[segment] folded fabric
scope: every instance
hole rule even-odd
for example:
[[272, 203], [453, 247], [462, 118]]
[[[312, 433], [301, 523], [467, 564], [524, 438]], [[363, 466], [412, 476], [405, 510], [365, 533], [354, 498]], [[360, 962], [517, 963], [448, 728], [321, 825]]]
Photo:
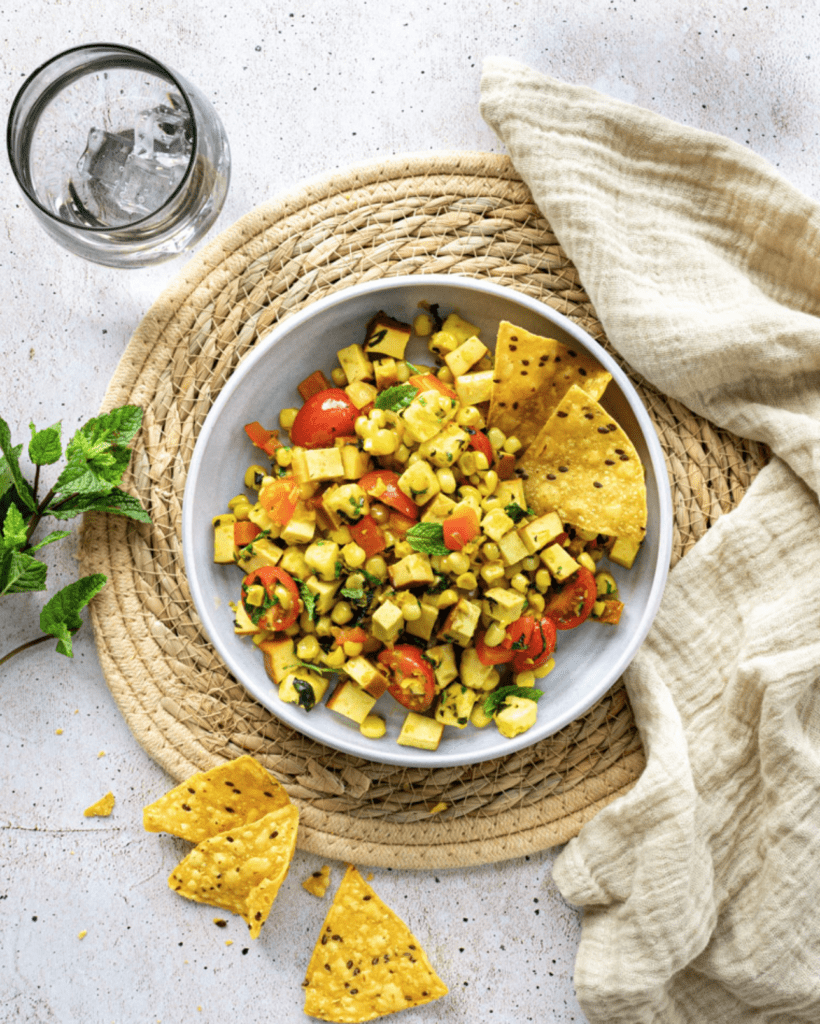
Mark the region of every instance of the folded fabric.
[[723, 517], [672, 571], [656, 623], [625, 678], [648, 761], [633, 790], [601, 811], [560, 854], [553, 875], [565, 898], [585, 908], [575, 979], [579, 1001], [592, 1024], [820, 1021], [820, 690], [820, 208], [753, 152], [720, 136], [698, 131], [588, 89], [559, 82], [505, 57], [485, 61], [481, 108], [577, 269], [610, 341], [629, 363], [660, 389], [719, 426], [769, 445], [774, 455], [735, 511]]

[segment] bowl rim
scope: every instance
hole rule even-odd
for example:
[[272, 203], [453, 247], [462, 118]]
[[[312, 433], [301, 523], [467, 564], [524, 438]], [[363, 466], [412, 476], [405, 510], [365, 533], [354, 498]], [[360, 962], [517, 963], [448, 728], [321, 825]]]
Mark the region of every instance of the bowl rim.
[[[657, 613], [668, 577], [673, 537], [673, 511], [665, 458], [654, 425], [633, 384], [612, 356], [582, 328], [549, 305], [511, 287], [479, 278], [450, 274], [421, 274], [384, 277], [347, 286], [306, 306], [265, 332], [253, 348], [236, 366], [208, 412], [196, 440], [186, 478], [182, 507], [182, 546], [185, 571], [194, 605], [203, 629], [225, 665], [251, 697], [297, 731], [337, 751], [380, 764], [436, 768], [475, 764], [507, 756], [557, 733], [591, 708], [624, 672], [645, 640]], [[393, 743], [355, 742], [355, 735], [329, 738], [307, 714], [294, 721], [285, 711], [292, 705], [275, 706], [243, 680], [243, 672], [229, 650], [209, 630], [210, 608], [195, 568], [194, 541], [193, 493], [209, 439], [233, 394], [271, 348], [320, 313], [358, 298], [408, 286], [430, 290], [455, 287], [512, 301], [551, 321], [599, 360], [612, 377], [638, 423], [652, 466], [658, 501], [658, 550], [646, 603], [627, 645], [605, 674], [552, 722], [548, 732], [534, 734], [532, 729], [511, 739], [501, 736], [490, 752], [426, 751]]]

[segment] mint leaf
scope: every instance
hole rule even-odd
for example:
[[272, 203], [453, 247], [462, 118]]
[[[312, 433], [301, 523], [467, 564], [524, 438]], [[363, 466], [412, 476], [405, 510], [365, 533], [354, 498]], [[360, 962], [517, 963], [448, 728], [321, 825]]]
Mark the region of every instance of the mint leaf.
[[313, 591], [311, 591], [303, 581], [297, 577], [293, 577], [299, 588], [301, 598], [309, 619], [314, 622], [315, 616], [315, 608], [317, 596]]
[[3, 523], [3, 547], [7, 550], [25, 547], [28, 527], [25, 519], [17, 506], [13, 504], [10, 507]]
[[294, 677], [293, 686], [298, 696], [298, 704], [303, 707], [309, 712], [315, 706], [316, 700], [316, 696], [312, 686], [309, 682]]
[[443, 529], [441, 524], [429, 522], [419, 522], [412, 527], [405, 533], [405, 538], [414, 550], [432, 555], [447, 555], [451, 553], [444, 543], [443, 538]]
[[130, 459], [131, 451], [126, 448], [112, 448], [104, 446], [103, 442], [93, 444], [83, 439], [79, 444], [74, 446], [72, 459], [61, 473], [54, 487], [55, 492], [62, 494], [72, 493], [108, 495], [121, 480]]
[[505, 508], [506, 515], [516, 524], [527, 514], [527, 511], [520, 506], [515, 502], [510, 502]]
[[94, 574], [79, 579], [56, 592], [43, 608], [40, 615], [40, 627], [42, 631], [58, 639], [56, 650], [69, 657], [73, 657], [72, 636], [82, 625], [80, 612], [103, 587], [108, 580], [104, 574]]
[[408, 384], [403, 384], [390, 387], [379, 393], [376, 398], [374, 404], [375, 408], [397, 412], [409, 406], [418, 393], [418, 389]]
[[47, 566], [27, 553], [15, 549], [8, 552], [0, 558], [0, 594], [39, 591], [46, 589]]
[[[12, 484], [19, 498], [27, 508], [33, 511], [36, 510], [36, 504], [31, 487], [23, 476], [19, 466], [19, 457], [22, 450], [22, 445], [14, 447], [11, 442], [10, 428], [4, 419], [0, 418], [0, 449], [4, 457], [0, 463], [0, 476]], [[5, 487], [1, 490], [3, 494], [9, 487]]]
[[493, 715], [506, 701], [510, 697], [515, 696], [537, 701], [543, 694], [542, 690], [530, 687], [520, 687], [511, 685], [502, 687], [492, 693], [486, 698], [483, 708], [484, 714], [489, 717]]
[[118, 488], [114, 488], [107, 494], [76, 494], [64, 499], [56, 498], [43, 513], [59, 520], [68, 520], [89, 511], [95, 511], [121, 515], [140, 522], [149, 523], [151, 518], [143, 509], [138, 498]]
[[328, 674], [333, 674], [338, 670], [327, 666], [323, 666], [310, 663], [297, 658], [297, 663], [301, 666], [314, 672], [321, 674], [321, 673]]
[[62, 455], [61, 432], [61, 425], [58, 423], [39, 431], [35, 427], [34, 423], [29, 424], [32, 435], [28, 448], [29, 457], [35, 465], [49, 465], [58, 461]]
[[91, 419], [77, 432], [69, 443], [66, 453], [70, 459], [72, 445], [80, 443], [80, 438], [94, 446], [103, 445], [113, 447], [126, 447], [137, 433], [142, 423], [143, 412], [140, 406], [127, 405], [115, 409], [110, 412]]
[[362, 567], [355, 571], [364, 576], [366, 581], [376, 587], [382, 586], [384, 581], [379, 578]]
[[30, 548], [32, 552], [36, 551], [47, 545], [70, 535], [70, 531], [52, 531], [42, 540]]
[[360, 601], [364, 599], [365, 593], [362, 588], [352, 588], [346, 587], [341, 589], [340, 593], [342, 597], [344, 597], [354, 601]]

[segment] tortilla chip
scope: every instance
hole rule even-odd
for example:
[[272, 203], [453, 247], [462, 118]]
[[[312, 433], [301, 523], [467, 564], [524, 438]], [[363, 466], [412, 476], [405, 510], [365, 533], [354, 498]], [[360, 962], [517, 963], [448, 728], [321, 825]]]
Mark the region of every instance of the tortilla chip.
[[108, 816], [112, 813], [115, 803], [115, 797], [111, 791], [83, 811], [85, 817], [96, 816]]
[[554, 510], [558, 512], [563, 522], [594, 533], [641, 540], [645, 534], [647, 518], [647, 499], [643, 465], [630, 439], [608, 412], [579, 387], [573, 385], [530, 447], [520, 464], [527, 474], [524, 486], [528, 504], [540, 515]]
[[401, 919], [380, 900], [354, 867], [350, 865], [333, 901], [310, 961], [303, 986], [306, 990], [304, 1012], [313, 1017], [342, 1024], [356, 1024], [407, 1008], [431, 1002], [446, 994], [448, 989], [434, 971], [418, 942]]
[[166, 832], [196, 843], [241, 825], [256, 821], [272, 811], [288, 805], [290, 801], [285, 789], [252, 756], [245, 755], [205, 772], [196, 774], [143, 809], [144, 829], [150, 832]]
[[302, 883], [303, 888], [314, 896], [321, 898], [325, 896], [330, 880], [330, 867], [325, 865], [318, 871], [313, 873], [306, 879]]
[[241, 915], [249, 925], [251, 937], [256, 939], [269, 913], [279, 889], [288, 872], [294, 854], [298, 825], [298, 811], [294, 805], [290, 805], [271, 812], [257, 820], [202, 841], [179, 863], [168, 879], [169, 887], [187, 898]]
[[565, 346], [556, 340], [536, 335], [503, 320], [499, 326], [496, 343], [493, 385], [488, 421], [488, 426], [496, 426], [509, 436], [517, 436], [524, 448], [531, 444], [540, 429], [573, 384], [579, 385], [595, 400], [601, 397], [612, 375], [581, 350]]

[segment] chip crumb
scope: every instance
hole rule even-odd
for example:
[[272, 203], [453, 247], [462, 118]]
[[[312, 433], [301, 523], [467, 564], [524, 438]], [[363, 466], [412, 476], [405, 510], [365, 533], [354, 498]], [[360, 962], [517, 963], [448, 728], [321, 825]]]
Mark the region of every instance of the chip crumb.
[[98, 756], [98, 759], [103, 757], [105, 756], [105, 752], [104, 750], [100, 750], [97, 756]]
[[93, 804], [85, 809], [83, 813], [85, 817], [99, 816], [103, 817], [108, 816], [112, 813], [115, 803], [115, 798], [112, 792], [109, 792]]
[[369, 872], [367, 876], [366, 877], [366, 881], [371, 882], [375, 877], [373, 872]]
[[225, 945], [228, 946], [232, 945], [233, 944], [233, 940], [227, 939], [229, 940], [225, 940]]
[[213, 918], [213, 923], [219, 927], [223, 928], [227, 926], [227, 920], [220, 918]]
[[430, 815], [434, 815], [440, 813], [448, 808], [448, 804], [444, 802], [439, 802], [429, 811]]
[[62, 728], [58, 728], [55, 730], [55, 734], [57, 735], [61, 735], [63, 734], [63, 730]]
[[85, 930], [81, 930], [78, 934], [78, 939], [82, 940], [83, 939], [85, 938], [87, 934], [87, 930], [83, 929]]
[[329, 865], [325, 865], [318, 871], [313, 873], [306, 879], [302, 883], [303, 888], [308, 892], [321, 899], [325, 895], [330, 882], [330, 869]]

